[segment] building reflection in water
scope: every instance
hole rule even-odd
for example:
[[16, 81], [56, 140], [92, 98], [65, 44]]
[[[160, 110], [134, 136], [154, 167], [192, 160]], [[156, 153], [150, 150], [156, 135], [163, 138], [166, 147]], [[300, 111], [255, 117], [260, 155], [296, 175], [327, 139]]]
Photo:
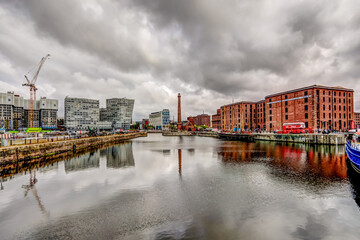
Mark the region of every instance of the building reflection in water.
[[271, 166], [289, 170], [301, 174], [310, 174], [329, 178], [333, 177], [343, 179], [347, 178], [346, 156], [344, 146], [320, 146], [296, 144], [290, 144], [292, 145], [270, 143], [266, 142], [248, 143], [224, 142], [218, 153], [222, 158], [223, 162], [227, 163], [246, 162], [265, 162]]
[[182, 149], [178, 149], [178, 168], [179, 176], [183, 175], [182, 174]]
[[100, 151], [93, 151], [93, 152], [87, 153], [71, 159], [67, 161], [65, 161], [65, 172], [76, 171], [91, 168], [99, 168]]
[[105, 156], [107, 160], [107, 167], [110, 168], [120, 168], [130, 166], [135, 166], [134, 158], [132, 148], [132, 142], [128, 142], [123, 144], [111, 147], [106, 149], [100, 150], [100, 155], [101, 157]]
[[41, 212], [48, 218], [50, 216], [50, 212], [48, 212], [43, 204], [37, 191], [36, 185], [35, 185], [38, 181], [36, 177], [36, 169], [32, 169], [34, 170], [30, 170], [30, 177], [29, 184], [27, 185], [22, 185], [22, 189], [23, 187], [25, 190], [24, 197], [27, 197], [30, 190], [32, 192], [36, 200]]

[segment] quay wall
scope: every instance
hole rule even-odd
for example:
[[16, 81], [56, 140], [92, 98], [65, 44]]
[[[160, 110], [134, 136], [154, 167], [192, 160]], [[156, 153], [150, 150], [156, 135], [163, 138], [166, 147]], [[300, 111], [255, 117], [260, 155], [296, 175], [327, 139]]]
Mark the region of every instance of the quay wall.
[[254, 134], [254, 137], [253, 135], [254, 140], [263, 141], [274, 141], [281, 142], [302, 143], [310, 144], [331, 145], [345, 145], [346, 143], [346, 135], [344, 134]]
[[0, 164], [9, 163], [14, 163], [18, 161], [28, 160], [40, 158], [46, 158], [50, 159], [60, 154], [66, 153], [71, 154], [78, 152], [84, 151], [107, 143], [113, 143], [120, 142], [131, 139], [139, 137], [143, 137], [147, 136], [147, 132], [140, 132], [138, 133], [121, 134], [106, 136], [102, 136], [85, 138], [53, 142], [42, 143], [36, 144], [6, 147], [0, 148]]
[[164, 131], [163, 133], [162, 131], [162, 135], [165, 136], [194, 136], [194, 133], [192, 132], [181, 131], [177, 132]]
[[214, 132], [196, 132], [196, 135], [202, 137], [210, 137], [219, 138], [219, 137], [218, 133]]
[[253, 134], [237, 133], [219, 133], [219, 136], [221, 139], [239, 141], [271, 141], [278, 142], [301, 143], [308, 144], [331, 145], [346, 145], [346, 139], [347, 135], [343, 134], [284, 134], [262, 133]]

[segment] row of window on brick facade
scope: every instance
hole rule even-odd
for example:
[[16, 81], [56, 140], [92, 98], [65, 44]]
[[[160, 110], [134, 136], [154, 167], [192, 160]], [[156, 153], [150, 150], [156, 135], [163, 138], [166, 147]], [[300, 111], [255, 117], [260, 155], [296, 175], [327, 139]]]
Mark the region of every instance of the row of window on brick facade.
[[[334, 113], [334, 119], [341, 118], [341, 114], [337, 115], [338, 114]], [[309, 117], [308, 113], [305, 113], [304, 118], [306, 119], [310, 118]], [[343, 115], [343, 119], [346, 119], [346, 114], [344, 113]], [[285, 120], [288, 120], [288, 115], [285, 115]], [[326, 117], [325, 113], [323, 113], [323, 118], [325, 119]], [[331, 119], [331, 113], [329, 113], [328, 118]], [[270, 115], [269, 120], [272, 121], [272, 116], [271, 117]], [[351, 114], [349, 114], [349, 119], [351, 119]]]

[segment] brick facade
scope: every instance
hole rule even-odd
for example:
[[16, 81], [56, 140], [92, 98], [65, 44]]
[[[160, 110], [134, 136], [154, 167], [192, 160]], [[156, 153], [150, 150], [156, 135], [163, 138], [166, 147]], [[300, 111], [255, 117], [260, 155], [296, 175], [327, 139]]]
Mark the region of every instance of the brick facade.
[[210, 127], [214, 128], [221, 129], [221, 109], [217, 109], [217, 113], [213, 115], [212, 116], [212, 126]]
[[[283, 123], [304, 122], [306, 126], [315, 129], [321, 129], [344, 130], [350, 129], [352, 121], [354, 120], [354, 90], [340, 87], [332, 87], [314, 85], [306, 87], [292, 90], [266, 96], [265, 99], [257, 102], [239, 102], [225, 105], [220, 108], [220, 130], [231, 131], [235, 128], [240, 128], [246, 130], [255, 130], [255, 129], [271, 131], [275, 131], [282, 130]], [[360, 112], [357, 116], [356, 124], [360, 125]], [[216, 123], [217, 113], [213, 117], [213, 128]]]
[[201, 114], [194, 117], [195, 126], [196, 125], [198, 126], [205, 125], [209, 127], [210, 125], [210, 116], [207, 114]]
[[284, 123], [299, 122], [304, 122], [307, 127], [323, 129], [344, 130], [349, 129], [354, 116], [353, 95], [353, 90], [340, 87], [330, 87], [314, 85], [307, 87], [271, 95], [265, 97], [266, 109], [266, 129], [270, 131], [277, 130], [281, 130]]
[[354, 112], [354, 124], [355, 128], [360, 128], [360, 112]]

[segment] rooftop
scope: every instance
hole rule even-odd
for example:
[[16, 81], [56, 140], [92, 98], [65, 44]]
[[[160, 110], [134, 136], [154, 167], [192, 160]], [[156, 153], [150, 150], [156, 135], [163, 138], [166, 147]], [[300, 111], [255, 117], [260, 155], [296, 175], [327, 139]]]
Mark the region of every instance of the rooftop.
[[273, 94], [264, 97], [267, 98], [272, 97], [280, 95], [287, 94], [291, 93], [305, 90], [310, 89], [314, 89], [314, 88], [318, 89], [335, 90], [345, 91], [349, 91], [353, 92], [354, 91], [353, 89], [349, 89], [339, 86], [332, 87], [320, 85], [313, 85], [305, 87], [304, 87], [291, 90], [286, 91]]

